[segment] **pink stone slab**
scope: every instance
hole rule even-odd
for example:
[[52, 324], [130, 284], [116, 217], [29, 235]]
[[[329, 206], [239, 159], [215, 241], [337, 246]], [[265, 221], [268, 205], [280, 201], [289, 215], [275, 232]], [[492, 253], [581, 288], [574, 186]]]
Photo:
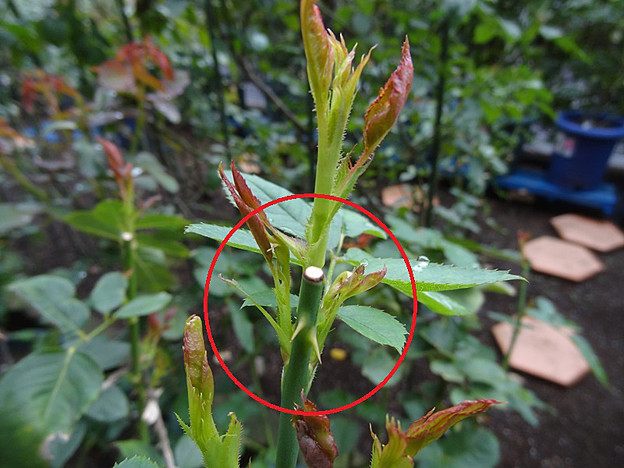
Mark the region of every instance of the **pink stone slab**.
[[[590, 367], [578, 349], [569, 337], [573, 333], [571, 329], [564, 327], [557, 329], [548, 324], [530, 316], [525, 316], [522, 321], [523, 325], [519, 333], [509, 362], [511, 367], [515, 369], [567, 387], [574, 385], [590, 371]], [[501, 351], [506, 354], [510, 344], [513, 331], [512, 325], [508, 323], [499, 323], [492, 328], [492, 332]]]
[[523, 250], [524, 254], [531, 264], [533, 270], [577, 282], [583, 281], [604, 270], [604, 265], [593, 253], [586, 248], [554, 237], [542, 236], [526, 243]]
[[594, 219], [574, 214], [565, 214], [551, 218], [551, 223], [561, 238], [580, 245], [602, 252], [609, 252], [624, 246], [624, 234], [616, 225], [609, 221], [599, 220]]
[[388, 207], [411, 207], [413, 203], [412, 196], [412, 187], [408, 184], [398, 184], [400, 185], [389, 186], [383, 189], [382, 190], [382, 203]]

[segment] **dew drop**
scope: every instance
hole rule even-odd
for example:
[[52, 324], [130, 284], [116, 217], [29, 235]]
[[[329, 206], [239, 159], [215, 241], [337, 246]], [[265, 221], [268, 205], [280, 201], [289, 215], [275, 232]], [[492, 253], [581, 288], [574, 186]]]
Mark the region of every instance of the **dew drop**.
[[368, 262], [369, 264], [368, 260], [365, 259], [361, 261], [360, 264], [366, 267], [367, 265], [368, 267]]
[[415, 272], [421, 272], [424, 268], [428, 266], [430, 262], [429, 258], [425, 256], [419, 256], [417, 260], [411, 269]]

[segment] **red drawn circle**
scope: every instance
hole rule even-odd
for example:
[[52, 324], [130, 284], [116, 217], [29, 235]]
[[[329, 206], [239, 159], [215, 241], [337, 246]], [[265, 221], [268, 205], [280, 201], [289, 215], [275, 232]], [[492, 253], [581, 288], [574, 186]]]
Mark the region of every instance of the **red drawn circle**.
[[[251, 212], [242, 219], [233, 227], [220, 244], [211, 263], [207, 276], [204, 293], [204, 316], [207, 333], [211, 347], [219, 363], [230, 379], [242, 390], [253, 399], [267, 407], [278, 411], [294, 415], [309, 416], [319, 416], [339, 413], [356, 406], [365, 401], [384, 387], [396, 372], [404, 360], [414, 335], [417, 316], [417, 291], [414, 277], [409, 260], [402, 246], [389, 228], [373, 214], [364, 208], [348, 200], [329, 195], [313, 193], [304, 193], [302, 194], [295, 194], [279, 198], [266, 203]], [[269, 207], [285, 201], [304, 198], [322, 198], [342, 203], [361, 212], [373, 220], [377, 225], [383, 229], [396, 245], [407, 268], [411, 284], [413, 299], [413, 310], [411, 327], [402, 353], [397, 362], [385, 379], [369, 392], [353, 402], [333, 409], [317, 411], [303, 411], [284, 408], [267, 401], [253, 393], [234, 376], [223, 360], [216, 346], [209, 323], [208, 302], [209, 287], [216, 263], [225, 246], [234, 233], [246, 223], [252, 216]]]

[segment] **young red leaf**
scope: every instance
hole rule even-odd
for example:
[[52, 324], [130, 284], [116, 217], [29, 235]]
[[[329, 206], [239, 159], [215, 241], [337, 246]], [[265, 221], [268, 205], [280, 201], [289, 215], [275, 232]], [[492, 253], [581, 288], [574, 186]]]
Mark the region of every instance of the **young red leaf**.
[[[338, 455], [338, 452], [333, 435], [330, 429], [330, 422], [328, 416], [303, 416], [297, 415], [292, 418], [292, 422], [297, 434], [298, 443], [307, 465], [311, 468], [332, 468], [334, 460]], [[302, 391], [303, 411], [310, 412], [314, 412], [318, 410], [316, 405], [306, 398]], [[301, 406], [296, 408], [301, 411]]]
[[[271, 265], [273, 256], [270, 242], [263, 221], [269, 222], [263, 212], [250, 218], [247, 223], [254, 238], [267, 262]], [[219, 164], [218, 172], [221, 178], [230, 193], [234, 202], [238, 208], [242, 216], [246, 216], [255, 209], [248, 205], [242, 197], [237, 188], [225, 175], [222, 164]], [[260, 207], [260, 203], [257, 199], [251, 192], [246, 183], [244, 186], [248, 193], [245, 193], [245, 197], [253, 202], [252, 197]], [[232, 163], [233, 175], [236, 174], [242, 179], [243, 178]], [[262, 220], [261, 216], [265, 217]]]
[[324, 301], [331, 302], [335, 301], [336, 297], [340, 295], [339, 303], [345, 302], [344, 300], [371, 289], [382, 281], [386, 274], [387, 270], [385, 266], [380, 270], [369, 274], [365, 274], [365, 265], [360, 264], [351, 272], [345, 272], [338, 276], [327, 292]]
[[302, 0], [300, 6], [300, 14], [302, 35], [305, 53], [307, 61], [307, 70], [311, 91], [318, 109], [324, 109], [327, 103], [329, 87], [331, 83], [334, 61], [334, 52], [329, 35], [324, 25], [319, 9], [316, 4], [316, 0]]
[[214, 390], [214, 385], [212, 372], [208, 364], [206, 351], [204, 346], [202, 321], [198, 316], [194, 315], [187, 319], [184, 333], [183, 346], [184, 363], [188, 382], [192, 388], [196, 389], [208, 403], [211, 406]]
[[402, 47], [402, 57], [401, 62], [380, 91], [378, 98], [368, 107], [365, 116], [364, 139], [364, 150], [361, 159], [366, 160], [374, 151], [393, 126], [406, 102], [410, 91], [413, 79], [413, 66], [407, 36]]
[[502, 403], [495, 400], [487, 399], [480, 399], [473, 401], [465, 401], [452, 407], [436, 412], [432, 409], [431, 411], [411, 425], [405, 433], [407, 440], [407, 445], [406, 454], [413, 456], [428, 444], [438, 439], [452, 426], [466, 418], [487, 411], [491, 406]]
[[[235, 186], [243, 201], [251, 210], [253, 210], [261, 206], [260, 200], [254, 195], [241, 174], [236, 167], [233, 161], [231, 163], [231, 170]], [[259, 211], [258, 216], [265, 225], [269, 226], [268, 219], [263, 211]]]

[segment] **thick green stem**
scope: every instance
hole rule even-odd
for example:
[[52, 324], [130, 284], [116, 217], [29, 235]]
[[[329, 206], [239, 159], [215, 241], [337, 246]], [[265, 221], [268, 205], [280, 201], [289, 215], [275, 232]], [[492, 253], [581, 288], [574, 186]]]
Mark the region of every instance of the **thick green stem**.
[[[299, 304], [297, 311], [298, 320], [289, 361], [285, 366], [283, 377], [281, 404], [283, 408], [293, 409], [296, 404], [301, 402], [301, 392], [306, 392], [309, 382], [309, 367], [311, 354], [318, 346], [316, 339], [316, 322], [323, 289], [323, 271], [316, 267], [307, 267], [304, 273], [301, 285]], [[299, 449], [294, 429], [291, 422], [291, 415], [281, 412], [278, 433], [276, 468], [295, 468]]]
[[[516, 343], [520, 331], [522, 327], [522, 320], [525, 314], [528, 282], [523, 281], [519, 287], [516, 318], [514, 325], [513, 332], [510, 344], [506, 354], [505, 355], [502, 362], [502, 367], [507, 371], [509, 367], [509, 361]], [[523, 258], [522, 265], [522, 277], [527, 278], [530, 271], [530, 264], [527, 260]]]

